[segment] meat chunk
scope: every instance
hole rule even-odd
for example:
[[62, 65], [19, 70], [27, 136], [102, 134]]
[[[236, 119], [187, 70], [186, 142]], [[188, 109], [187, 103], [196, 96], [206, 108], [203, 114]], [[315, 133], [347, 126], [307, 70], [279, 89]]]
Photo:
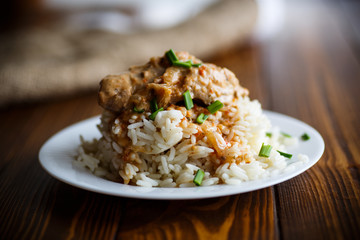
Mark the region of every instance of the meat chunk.
[[100, 88], [98, 96], [98, 102], [103, 108], [111, 110], [115, 112], [119, 111], [126, 106], [131, 95], [132, 91], [132, 85], [130, 79], [129, 74], [124, 74], [122, 75], [109, 75], [104, 78], [100, 83]]
[[[135, 106], [142, 109], [148, 110], [151, 99], [156, 98], [159, 106], [165, 108], [171, 104], [175, 104], [183, 100], [183, 93], [189, 89], [192, 98], [202, 102], [203, 104], [208, 105], [217, 100], [221, 101], [225, 104], [230, 103], [233, 99], [241, 96], [248, 95], [247, 89], [241, 87], [238, 80], [232, 72], [225, 68], [218, 67], [212, 64], [203, 64], [199, 67], [191, 67], [190, 69], [182, 67], [172, 66], [165, 56], [161, 57], [153, 58], [146, 64], [142, 66], [137, 66], [130, 68], [129, 72], [121, 75], [111, 75], [106, 77], [101, 81], [99, 95], [99, 104], [104, 108], [113, 112], [119, 112], [126, 109], [130, 109]], [[184, 61], [191, 60], [195, 63], [200, 63], [200, 61], [186, 52], [177, 52], [176, 54], [180, 61]]]

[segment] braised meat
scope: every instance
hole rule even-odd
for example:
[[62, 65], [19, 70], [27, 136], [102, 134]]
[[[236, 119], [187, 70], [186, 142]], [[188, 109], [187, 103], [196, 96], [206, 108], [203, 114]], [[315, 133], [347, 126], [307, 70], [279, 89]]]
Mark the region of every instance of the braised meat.
[[[102, 79], [98, 96], [99, 104], [105, 109], [115, 113], [135, 108], [134, 107], [148, 111], [150, 108], [150, 101], [155, 98], [159, 106], [165, 108], [172, 104], [177, 104], [183, 100], [183, 93], [189, 89], [192, 99], [197, 102], [204, 105], [208, 105], [217, 100], [225, 104], [230, 102], [235, 98], [242, 96], [248, 95], [248, 90], [240, 86], [239, 81], [232, 72], [225, 68], [218, 67], [212, 64], [203, 63], [200, 67], [195, 67], [187, 68], [176, 66], [172, 66], [166, 56], [151, 58], [147, 65], [131, 67], [128, 72], [120, 75], [110, 75]], [[180, 61], [186, 61], [190, 60], [194, 63], [201, 63], [201, 61], [193, 56], [186, 52], [175, 52]]]

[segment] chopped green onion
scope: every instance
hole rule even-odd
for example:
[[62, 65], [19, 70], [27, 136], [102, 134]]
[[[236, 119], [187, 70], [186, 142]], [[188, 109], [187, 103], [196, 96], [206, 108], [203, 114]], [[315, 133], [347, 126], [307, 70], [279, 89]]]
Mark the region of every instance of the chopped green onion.
[[151, 100], [150, 103], [150, 109], [152, 113], [158, 110], [158, 107], [156, 98], [155, 98]]
[[270, 132], [266, 132], [266, 136], [271, 138], [272, 137], [272, 133]]
[[142, 113], [146, 110], [142, 109], [137, 109], [137, 107], [134, 107], [133, 110], [134, 112], [138, 113]]
[[172, 64], [175, 62], [179, 61], [174, 51], [172, 50], [174, 49], [170, 49], [170, 50], [166, 52], [166, 56]]
[[161, 108], [159, 109], [158, 109], [149, 116], [149, 119], [154, 120], [155, 120], [155, 118], [158, 113], [159, 112], [164, 110], [165, 109]]
[[280, 153], [280, 155], [281, 155], [287, 158], [291, 159], [292, 155], [292, 154], [282, 152], [278, 150], [276, 151]]
[[271, 149], [272, 151], [272, 146], [270, 145], [264, 145], [264, 143], [263, 143], [259, 153], [258, 156], [263, 157], [269, 157], [270, 155]]
[[194, 106], [189, 90], [188, 90], [183, 94], [184, 98], [185, 106], [187, 110], [189, 110]]
[[198, 63], [194, 64], [193, 62], [192, 67], [199, 67], [203, 64], [202, 63]]
[[166, 56], [171, 63], [172, 65], [182, 67], [189, 68], [194, 67], [198, 67], [202, 65], [202, 63], [193, 64], [192, 61], [193, 60], [189, 60], [184, 62], [179, 60], [176, 55], [172, 48], [164, 54], [166, 55]]
[[195, 176], [193, 180], [193, 183], [198, 186], [200, 186], [202, 182], [203, 178], [205, 174], [203, 170], [199, 169], [197, 170], [199, 171], [197, 171]]
[[310, 138], [310, 136], [306, 133], [304, 133], [301, 137], [302, 140], [305, 141], [309, 140]]
[[191, 68], [192, 64], [192, 63], [190, 60], [185, 62], [177, 61], [172, 62], [173, 65], [176, 66], [188, 68]]
[[208, 118], [208, 115], [206, 115], [203, 113], [201, 113], [197, 118], [197, 120], [196, 118], [197, 123], [201, 124], [205, 122], [204, 121]]
[[219, 110], [224, 106], [222, 102], [221, 104], [221, 102], [217, 100], [214, 102], [209, 106], [207, 108], [211, 114], [213, 114]]
[[291, 138], [292, 136], [286, 133], [282, 132], [281, 133], [284, 137]]

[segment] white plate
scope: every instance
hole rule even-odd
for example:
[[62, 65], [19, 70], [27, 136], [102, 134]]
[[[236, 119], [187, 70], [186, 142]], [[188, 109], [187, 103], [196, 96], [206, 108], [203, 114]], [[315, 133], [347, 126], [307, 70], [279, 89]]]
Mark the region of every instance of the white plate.
[[187, 188], [148, 188], [136, 186], [131, 186], [118, 183], [103, 179], [92, 174], [90, 171], [73, 166], [72, 162], [76, 153], [77, 148], [80, 143], [79, 135], [82, 134], [86, 140], [101, 137], [96, 126], [100, 121], [98, 116], [79, 122], [64, 129], [49, 139], [41, 148], [39, 154], [39, 160], [44, 169], [51, 175], [61, 181], [80, 188], [99, 193], [117, 196], [146, 199], [195, 199], [217, 197], [242, 193], [264, 188], [286, 181], [300, 174], [310, 168], [319, 160], [323, 153], [324, 149], [324, 142], [320, 134], [314, 129], [308, 125], [298, 120], [285, 115], [268, 111], [264, 111], [270, 120], [273, 126], [278, 126], [282, 131], [290, 134], [295, 137], [306, 133], [310, 136], [310, 140], [306, 141], [300, 141], [296, 148], [288, 149], [295, 157], [300, 153], [305, 154], [309, 157], [310, 161], [301, 165], [295, 170], [278, 175], [278, 176], [260, 180], [245, 182], [240, 185], [221, 185]]

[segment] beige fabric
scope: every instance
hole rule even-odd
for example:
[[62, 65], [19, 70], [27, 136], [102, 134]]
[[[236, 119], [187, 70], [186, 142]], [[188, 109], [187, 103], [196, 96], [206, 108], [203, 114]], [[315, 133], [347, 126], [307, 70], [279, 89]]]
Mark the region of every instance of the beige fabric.
[[0, 105], [5, 105], [12, 102], [20, 102], [65, 95], [91, 89], [96, 89], [101, 78], [108, 74], [116, 74], [127, 70], [129, 66], [136, 64], [143, 64], [152, 56], [161, 56], [167, 49], [185, 50], [200, 58], [206, 58], [224, 49], [236, 44], [240, 44], [248, 38], [252, 31], [256, 21], [257, 10], [256, 5], [253, 1], [227, 0], [209, 8], [194, 18], [176, 27], [165, 30], [124, 35], [108, 32], [95, 31], [79, 32], [73, 32], [65, 31], [54, 26], [46, 29], [34, 29], [17, 33], [10, 36], [2, 36], [0, 40]]

